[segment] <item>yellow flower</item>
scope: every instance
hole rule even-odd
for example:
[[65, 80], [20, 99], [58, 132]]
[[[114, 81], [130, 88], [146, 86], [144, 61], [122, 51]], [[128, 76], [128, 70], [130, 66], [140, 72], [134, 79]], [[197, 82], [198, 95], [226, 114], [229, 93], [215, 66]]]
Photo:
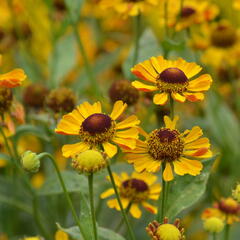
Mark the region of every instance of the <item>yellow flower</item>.
[[58, 230], [55, 234], [55, 240], [69, 240], [69, 238], [68, 234], [67, 234], [64, 232], [60, 230]]
[[153, 130], [149, 135], [142, 130], [142, 133], [146, 139], [145, 141], [137, 140], [137, 144], [135, 150], [126, 150], [126, 158], [130, 164], [134, 164], [135, 170], [139, 172], [145, 171], [150, 172], [158, 172], [162, 164], [165, 168], [163, 171], [163, 177], [165, 181], [170, 181], [174, 179], [172, 167], [174, 167], [174, 172], [179, 175], [189, 174], [195, 176], [201, 173], [203, 166], [200, 159], [208, 158], [212, 156], [212, 152], [210, 150], [210, 144], [208, 138], [202, 138], [203, 133], [200, 127], [196, 126], [190, 130], [186, 130], [181, 134], [175, 127], [178, 117], [176, 115], [172, 121], [168, 116], [164, 116], [165, 127]]
[[111, 1], [107, 0], [101, 0], [100, 3], [100, 7], [105, 10], [112, 9], [116, 11], [118, 13], [122, 15], [123, 15], [123, 17], [131, 16], [135, 16], [139, 14], [139, 13], [143, 13], [147, 11], [149, 7], [153, 7], [158, 5], [159, 1], [160, 0], [138, 0], [140, 1], [132, 0], [115, 0]]
[[222, 219], [215, 217], [209, 217], [211, 218], [207, 218], [204, 222], [204, 229], [209, 232], [214, 233], [218, 233], [222, 231], [224, 227], [224, 223]]
[[138, 130], [136, 125], [140, 123], [136, 116], [133, 115], [118, 123], [117, 120], [127, 107], [127, 104], [125, 104], [121, 101], [117, 101], [113, 107], [112, 113], [109, 115], [102, 113], [101, 106], [100, 102], [97, 102], [92, 105], [87, 102], [85, 102], [77, 107], [77, 108], [70, 113], [63, 116], [55, 130], [56, 133], [67, 135], [74, 135], [80, 137], [82, 141], [74, 144], [68, 144], [63, 146], [62, 151], [64, 157], [73, 157], [77, 154], [92, 148], [96, 148], [102, 146], [104, 150], [109, 157], [113, 157], [117, 152], [117, 146], [113, 145], [112, 142], [118, 145], [122, 148], [129, 149], [134, 149], [136, 145], [136, 140], [138, 137]]
[[[134, 172], [129, 176], [126, 172], [122, 172], [121, 175], [113, 174], [115, 182], [117, 186], [123, 206], [124, 210], [125, 209], [130, 207], [129, 211], [132, 216], [136, 218], [140, 218], [142, 213], [139, 207], [139, 203], [147, 210], [154, 214], [157, 212], [157, 208], [146, 201], [149, 200], [157, 200], [161, 191], [161, 187], [159, 183], [155, 183], [157, 179], [157, 177], [149, 173], [142, 173], [142, 174]], [[118, 203], [117, 199], [111, 199], [107, 201], [108, 208], [114, 208], [120, 212], [120, 207]], [[114, 194], [114, 190], [115, 189], [111, 188], [101, 194], [102, 199], [106, 198]]]
[[148, 233], [152, 240], [181, 240], [185, 239], [184, 233], [184, 229], [181, 227], [180, 226], [180, 220], [178, 219], [175, 220], [174, 224], [172, 224], [168, 223], [168, 219], [166, 218], [165, 218], [163, 223], [161, 224], [156, 221], [151, 222], [146, 228], [147, 233]]
[[237, 9], [235, 10], [240, 10], [240, 0], [233, 0], [233, 8]]
[[194, 63], [187, 63], [184, 59], [180, 58], [174, 61], [170, 60], [166, 60], [161, 56], [157, 57], [151, 57], [150, 59], [140, 63], [136, 65], [131, 69], [132, 73], [143, 80], [151, 83], [151, 86], [138, 81], [133, 81], [132, 85], [141, 91], [148, 92], [158, 91], [159, 93], [155, 94], [153, 100], [154, 104], [162, 105], [166, 104], [169, 94], [175, 100], [181, 102], [185, 102], [186, 99], [193, 102], [203, 100], [204, 96], [203, 92], [207, 91], [210, 87], [212, 80], [211, 76], [208, 74], [204, 74], [193, 80], [190, 80], [191, 78], [200, 72], [202, 68], [198, 65]]
[[[26, 76], [23, 70], [21, 69], [15, 69], [9, 72], [4, 74], [0, 74], [0, 87], [13, 88], [21, 85], [22, 83], [26, 78]], [[0, 66], [2, 62], [2, 57], [0, 54]]]
[[220, 218], [225, 221], [226, 221], [227, 224], [232, 224], [235, 222], [240, 222], [240, 205], [237, 201], [232, 198], [228, 197], [230, 198], [223, 198], [218, 202], [214, 204], [213, 208], [209, 208], [205, 209], [202, 215], [202, 219], [207, 219], [211, 217], [216, 217]]

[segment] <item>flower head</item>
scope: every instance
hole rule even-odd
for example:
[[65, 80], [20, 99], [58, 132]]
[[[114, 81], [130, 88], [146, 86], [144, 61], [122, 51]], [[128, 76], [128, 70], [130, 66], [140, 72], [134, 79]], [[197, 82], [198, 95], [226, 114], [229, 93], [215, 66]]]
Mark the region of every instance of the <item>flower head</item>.
[[94, 150], [87, 150], [85, 151], [80, 153], [75, 156], [72, 161], [72, 165], [74, 169], [81, 173], [93, 173], [98, 171], [107, 166], [107, 161], [103, 155], [103, 154], [98, 151]]
[[204, 222], [204, 229], [209, 232], [214, 233], [218, 233], [222, 231], [224, 227], [224, 223], [223, 220], [217, 217], [209, 217], [211, 218], [207, 218]]
[[[122, 172], [121, 175], [113, 174], [121, 199], [124, 208], [131, 206], [129, 210], [132, 216], [136, 218], [140, 218], [142, 213], [139, 207], [139, 203], [147, 210], [155, 214], [157, 211], [156, 207], [148, 203], [147, 200], [157, 200], [161, 189], [160, 184], [156, 183], [157, 177], [151, 174], [147, 173], [140, 174], [135, 172], [134, 171], [130, 177], [126, 172]], [[117, 199], [112, 199], [107, 201], [108, 208], [114, 208], [119, 211], [120, 209]], [[106, 198], [114, 194], [114, 189], [112, 188], [101, 194], [101, 198]]]
[[87, 150], [92, 148], [96, 148], [102, 146], [104, 150], [109, 157], [113, 157], [117, 152], [117, 148], [112, 142], [126, 149], [134, 149], [136, 144], [136, 140], [138, 137], [138, 132], [137, 125], [140, 121], [133, 115], [118, 123], [117, 120], [126, 108], [128, 106], [121, 101], [117, 101], [114, 105], [112, 112], [110, 115], [102, 113], [101, 106], [100, 102], [97, 102], [92, 105], [87, 102], [85, 102], [77, 107], [77, 108], [70, 113], [63, 116], [58, 125], [55, 131], [60, 134], [71, 135], [75, 135], [81, 137], [81, 142], [73, 144], [64, 145], [62, 149], [64, 157], [74, 156], [79, 153]]
[[202, 219], [207, 219], [211, 217], [216, 217], [220, 218], [225, 221], [226, 221], [227, 224], [232, 224], [235, 222], [240, 222], [240, 205], [237, 201], [232, 198], [228, 197], [230, 198], [223, 198], [219, 201], [214, 204], [213, 208], [209, 208], [205, 209], [202, 215]]
[[189, 174], [194, 176], [199, 175], [203, 167], [202, 163], [198, 160], [211, 157], [210, 144], [208, 138], [202, 138], [203, 133], [200, 127], [196, 126], [190, 130], [186, 130], [181, 134], [175, 127], [178, 117], [176, 116], [172, 121], [168, 116], [164, 116], [165, 127], [153, 130], [150, 134], [148, 134], [142, 131], [146, 139], [145, 141], [137, 140], [137, 144], [135, 150], [126, 150], [126, 158], [128, 162], [134, 164], [135, 170], [139, 172], [145, 171], [150, 172], [156, 172], [160, 169], [161, 165], [165, 166], [163, 173], [163, 177], [165, 181], [170, 181], [174, 178], [172, 168], [173, 167], [176, 174], [181, 175]]
[[33, 172], [33, 173], [38, 171], [40, 166], [40, 160], [37, 154], [35, 153], [30, 151], [26, 151], [26, 152], [22, 154], [21, 161], [23, 167], [26, 171]]
[[166, 104], [169, 94], [174, 100], [185, 103], [186, 99], [192, 102], [203, 100], [204, 96], [203, 92], [207, 91], [210, 87], [212, 80], [211, 76], [208, 74], [204, 74], [193, 80], [190, 79], [200, 72], [202, 68], [194, 63], [189, 63], [184, 60], [180, 58], [174, 61], [170, 60], [166, 60], [161, 56], [157, 57], [151, 57], [150, 59], [136, 65], [131, 69], [132, 73], [143, 80], [151, 83], [151, 86], [138, 81], [133, 81], [132, 85], [141, 91], [149, 92], [158, 91], [159, 93], [155, 94], [153, 100], [154, 104], [162, 105]]
[[[13, 88], [21, 85], [22, 83], [26, 78], [26, 76], [23, 70], [21, 69], [15, 69], [9, 72], [4, 74], [0, 74], [0, 87]], [[0, 56], [0, 65], [1, 63], [1, 54]]]
[[148, 233], [152, 240], [181, 240], [185, 239], [184, 234], [183, 236], [184, 230], [181, 226], [180, 228], [180, 223], [179, 219], [176, 219], [174, 223], [175, 224], [172, 224], [168, 223], [168, 219], [166, 218], [165, 218], [163, 223], [161, 224], [156, 221], [151, 222], [146, 228], [147, 233]]

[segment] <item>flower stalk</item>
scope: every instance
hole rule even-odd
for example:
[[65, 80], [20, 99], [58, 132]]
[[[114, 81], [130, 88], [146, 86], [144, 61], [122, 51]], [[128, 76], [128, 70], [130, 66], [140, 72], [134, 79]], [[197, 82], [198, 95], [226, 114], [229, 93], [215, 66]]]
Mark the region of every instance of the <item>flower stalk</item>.
[[136, 64], [139, 54], [140, 35], [141, 23], [141, 15], [139, 12], [138, 15], [133, 19], [134, 23], [134, 47], [132, 67], [133, 66]]

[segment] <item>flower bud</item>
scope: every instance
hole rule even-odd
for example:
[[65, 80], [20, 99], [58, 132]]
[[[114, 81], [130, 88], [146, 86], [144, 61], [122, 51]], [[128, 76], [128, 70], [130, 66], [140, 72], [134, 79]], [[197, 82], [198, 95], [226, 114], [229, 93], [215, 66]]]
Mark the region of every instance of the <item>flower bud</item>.
[[40, 166], [40, 160], [39, 156], [35, 153], [30, 151], [25, 151], [27, 152], [24, 152], [21, 158], [21, 162], [24, 169], [27, 171], [34, 173], [38, 171]]
[[238, 201], [240, 204], [240, 184], [237, 184], [236, 188], [232, 191], [232, 195], [234, 199]]
[[211, 217], [207, 219], [204, 222], [204, 229], [209, 232], [214, 233], [218, 233], [222, 231], [224, 227], [224, 223], [223, 222], [220, 218], [215, 217]]
[[81, 153], [80, 153], [73, 158], [72, 163], [73, 168], [77, 170], [80, 173], [93, 173], [98, 171], [102, 169], [107, 166], [107, 161], [102, 153], [98, 151], [94, 150], [88, 150]]

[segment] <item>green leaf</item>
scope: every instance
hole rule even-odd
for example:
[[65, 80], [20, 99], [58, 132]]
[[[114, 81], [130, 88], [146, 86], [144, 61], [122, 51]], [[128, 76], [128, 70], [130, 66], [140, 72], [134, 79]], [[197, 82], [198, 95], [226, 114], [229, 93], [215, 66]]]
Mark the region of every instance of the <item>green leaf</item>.
[[17, 140], [22, 136], [28, 134], [32, 134], [36, 136], [45, 141], [50, 141], [50, 139], [45, 132], [41, 127], [38, 127], [28, 124], [24, 125], [21, 125], [17, 127], [15, 135], [14, 134], [14, 139]]
[[[104, 228], [100, 227], [98, 227], [98, 231], [99, 239], [102, 240], [125, 240], [125, 238], [120, 235], [109, 229]], [[58, 228], [68, 234], [74, 239], [82, 240], [83, 239], [82, 236], [79, 231], [79, 228], [76, 226], [68, 228], [64, 228], [57, 224]], [[92, 238], [91, 238], [87, 240], [92, 240]]]
[[[75, 172], [69, 171], [65, 171], [61, 173], [67, 189], [69, 193], [76, 192], [87, 193], [87, 182], [86, 177]], [[39, 196], [40, 195], [51, 195], [62, 194], [63, 192], [61, 185], [58, 178], [56, 174], [53, 175], [46, 179], [46, 181], [43, 185], [38, 191]]]
[[84, 1], [82, 0], [65, 0], [65, 3], [68, 9], [70, 14], [71, 14], [71, 20], [75, 23], [77, 23], [80, 17], [80, 13], [81, 7]]
[[[160, 47], [156, 38], [152, 31], [149, 29], [147, 29], [142, 35], [140, 39], [139, 45], [139, 49], [137, 62], [140, 62], [146, 60], [151, 57], [153, 56], [157, 56], [163, 54], [163, 49]], [[133, 76], [130, 70], [132, 66], [132, 61], [134, 49], [134, 46], [132, 46], [129, 56], [123, 64], [122, 68], [124, 75], [127, 79], [131, 79], [134, 77]]]
[[183, 210], [191, 206], [198, 201], [200, 197], [204, 194], [206, 187], [207, 182], [210, 172], [211, 167], [213, 163], [216, 158], [216, 156], [204, 161], [203, 162], [204, 167], [200, 175], [196, 176], [184, 175], [186, 176], [176, 176], [173, 182], [170, 183], [170, 187], [171, 191], [169, 193], [168, 197], [168, 201], [166, 213], [166, 216], [172, 219], [173, 219]]
[[50, 76], [51, 82], [49, 83], [53, 86], [50, 87], [57, 87], [59, 84], [63, 79], [75, 65], [77, 56], [76, 46], [75, 43], [75, 39], [73, 35], [68, 35], [58, 40], [51, 56], [50, 57], [49, 63], [51, 71], [51, 78]]

